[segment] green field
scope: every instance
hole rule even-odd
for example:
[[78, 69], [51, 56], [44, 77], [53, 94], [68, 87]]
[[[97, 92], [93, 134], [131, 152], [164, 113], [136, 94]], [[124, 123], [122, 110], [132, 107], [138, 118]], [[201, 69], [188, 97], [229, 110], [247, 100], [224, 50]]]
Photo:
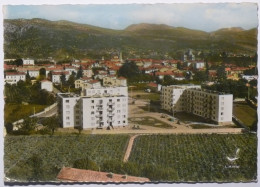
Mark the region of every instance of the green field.
[[30, 104], [26, 105], [18, 104], [5, 104], [4, 111], [4, 117], [5, 123], [10, 122], [14, 122], [18, 120], [22, 119], [31, 115], [34, 114], [34, 107], [35, 109], [35, 113], [37, 113], [44, 110], [47, 106], [48, 105], [40, 105]]
[[254, 123], [257, 119], [257, 111], [251, 107], [245, 102], [241, 102], [239, 103], [234, 103], [233, 111], [234, 115], [246, 125], [251, 128]]
[[[10, 178], [18, 179], [22, 181], [29, 181], [36, 177], [37, 178], [43, 181], [51, 181], [55, 179], [59, 171], [63, 166], [72, 167], [74, 162], [79, 159], [87, 158], [87, 157], [99, 164], [100, 164], [105, 160], [122, 160], [127, 144], [129, 137], [128, 135], [85, 135], [75, 136], [66, 135], [62, 136], [9, 136], [5, 137], [4, 160], [5, 175]], [[36, 171], [41, 171], [40, 176], [34, 176]], [[35, 162], [31, 163], [32, 158], [34, 158]], [[40, 166], [35, 166], [36, 164], [40, 164]]]
[[[149, 164], [159, 166], [164, 169], [166, 173], [163, 177], [163, 180], [176, 182], [189, 181], [214, 182], [249, 181], [256, 180], [257, 172], [257, 136], [253, 134], [241, 134], [237, 135], [233, 134], [223, 135], [212, 134], [208, 135], [204, 134], [198, 135], [154, 135], [140, 136], [135, 139], [133, 150], [132, 150], [129, 161], [135, 162], [139, 165], [145, 165]], [[234, 157], [237, 148], [240, 148], [239, 159], [232, 163], [226, 159], [227, 156]], [[173, 175], [167, 174], [167, 170], [172, 171], [168, 173], [176, 173]], [[240, 168], [231, 168], [238, 166]]]

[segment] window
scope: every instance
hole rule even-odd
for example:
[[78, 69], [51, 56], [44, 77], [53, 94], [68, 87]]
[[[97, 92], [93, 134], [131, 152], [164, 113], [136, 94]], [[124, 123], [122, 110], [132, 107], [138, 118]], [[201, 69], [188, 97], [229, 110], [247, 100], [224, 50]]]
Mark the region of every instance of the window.
[[118, 103], [120, 100], [121, 99], [117, 99]]
[[91, 106], [91, 109], [94, 109], [94, 106]]
[[94, 103], [94, 100], [91, 100], [91, 103]]
[[69, 103], [69, 100], [65, 100], [66, 103]]
[[69, 120], [71, 118], [67, 116], [66, 119], [67, 120]]
[[94, 113], [94, 111], [92, 111], [91, 114], [92, 116]]
[[124, 123], [126, 123], [125, 119], [123, 122]]
[[223, 112], [221, 112], [221, 115], [223, 115]]
[[66, 105], [66, 108], [69, 109], [70, 107], [70, 105]]
[[120, 121], [118, 121], [118, 124], [120, 124]]
[[66, 122], [66, 126], [70, 125], [70, 122]]
[[70, 114], [70, 111], [66, 111], [66, 114]]
[[120, 110], [117, 110], [117, 113], [120, 113]]

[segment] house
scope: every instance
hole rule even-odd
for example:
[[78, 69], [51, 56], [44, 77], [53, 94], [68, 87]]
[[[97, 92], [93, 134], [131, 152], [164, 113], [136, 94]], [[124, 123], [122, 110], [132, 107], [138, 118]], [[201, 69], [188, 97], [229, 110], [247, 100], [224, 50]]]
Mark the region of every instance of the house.
[[219, 124], [230, 124], [232, 121], [233, 99], [233, 94], [224, 94], [224, 93], [207, 90], [202, 90], [200, 85], [172, 85], [170, 86], [163, 86], [161, 96], [161, 104], [162, 108], [170, 112], [179, 112], [184, 111], [204, 118], [211, 121], [215, 122]]
[[146, 182], [150, 182], [149, 178], [131, 176], [104, 172], [90, 170], [86, 170], [73, 168], [69, 168], [63, 167], [65, 168], [62, 168], [57, 177], [58, 181], [69, 182], [115, 182], [121, 182], [119, 183], [126, 182], [136, 182], [141, 183]]
[[44, 89], [50, 92], [54, 91], [53, 90], [53, 83], [50, 81], [46, 80], [42, 80], [41, 83], [41, 89]]
[[97, 88], [86, 88], [84, 91], [82, 96], [71, 95], [70, 93], [59, 93], [58, 98], [59, 114], [61, 123], [63, 128], [72, 128], [81, 126], [83, 129], [104, 128], [124, 127], [124, 126], [128, 125], [128, 91], [127, 87], [101, 87]]
[[51, 79], [53, 83], [57, 83], [60, 84], [61, 83], [61, 79], [60, 81], [62, 75], [65, 75], [65, 80], [67, 81], [69, 78], [69, 72], [64, 71], [62, 72], [52, 72], [52, 76]]
[[65, 66], [64, 70], [70, 73], [69, 74], [69, 75], [73, 75], [72, 74], [73, 71], [76, 75], [77, 71], [77, 68], [73, 66]]
[[28, 59], [22, 59], [23, 63], [23, 65], [34, 65], [35, 64], [33, 59], [32, 59], [26, 58]]
[[92, 69], [83, 69], [83, 76], [88, 77], [89, 77], [89, 78], [93, 76], [93, 72]]
[[9, 84], [15, 84], [21, 80], [24, 81], [26, 80], [26, 74], [23, 72], [6, 72], [5, 75], [5, 82]]
[[126, 78], [122, 77], [117, 78], [116, 76], [106, 76], [108, 77], [104, 77], [103, 80], [103, 86], [109, 87], [110, 86], [127, 86], [127, 82]]

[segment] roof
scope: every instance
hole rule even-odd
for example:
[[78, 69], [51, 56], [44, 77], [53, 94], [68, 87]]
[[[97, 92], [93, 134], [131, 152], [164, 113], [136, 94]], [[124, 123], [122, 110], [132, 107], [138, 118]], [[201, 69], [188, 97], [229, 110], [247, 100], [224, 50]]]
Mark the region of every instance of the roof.
[[63, 71], [61, 72], [52, 72], [52, 75], [60, 75], [65, 74], [63, 75], [68, 75], [70, 73], [67, 71]]
[[51, 81], [44, 79], [46, 80], [42, 80], [41, 82], [45, 82], [52, 83]]
[[156, 87], [159, 86], [155, 83], [151, 82], [146, 86], [152, 87]]
[[62, 181], [81, 182], [149, 182], [151, 181], [147, 178], [139, 177], [129, 176], [118, 174], [112, 174], [105, 172], [101, 172], [97, 171], [87, 170], [72, 168], [62, 168], [57, 177], [57, 179]]
[[25, 75], [25, 73], [23, 72], [6, 72], [6, 75], [10, 75], [8, 76], [13, 75]]

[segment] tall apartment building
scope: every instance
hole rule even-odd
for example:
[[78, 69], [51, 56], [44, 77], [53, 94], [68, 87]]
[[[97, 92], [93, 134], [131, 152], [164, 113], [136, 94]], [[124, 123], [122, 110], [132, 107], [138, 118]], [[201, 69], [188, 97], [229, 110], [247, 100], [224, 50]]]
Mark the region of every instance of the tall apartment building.
[[175, 85], [171, 85], [173, 86], [163, 87], [161, 100], [163, 109], [173, 112], [178, 112], [182, 111], [194, 114], [195, 115], [200, 116], [204, 118], [215, 122], [219, 124], [223, 124], [232, 122], [233, 98], [233, 94], [224, 94], [224, 93], [207, 90], [201, 90], [200, 86], [190, 85], [180, 85], [182, 86]]
[[113, 127], [126, 126], [128, 123], [128, 94], [127, 87], [102, 87], [98, 88], [94, 88], [86, 89], [84, 96], [74, 96], [67, 93], [62, 93], [58, 94], [58, 103], [60, 120], [64, 128], [81, 126], [85, 129], [87, 129]]

